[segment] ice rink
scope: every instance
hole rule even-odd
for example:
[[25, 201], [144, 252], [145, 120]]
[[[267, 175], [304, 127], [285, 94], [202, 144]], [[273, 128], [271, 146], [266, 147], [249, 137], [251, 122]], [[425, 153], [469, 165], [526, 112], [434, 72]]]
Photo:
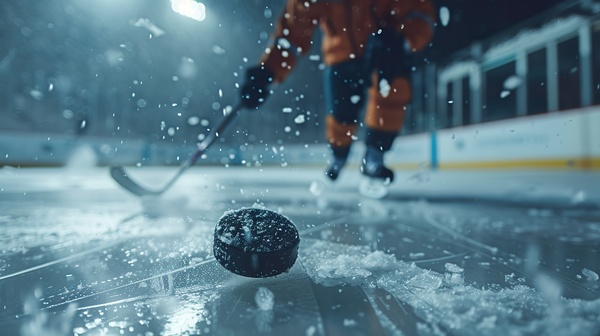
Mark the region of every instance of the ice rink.
[[[360, 174], [351, 166], [334, 187], [321, 182], [322, 168], [198, 167], [188, 171], [174, 187], [159, 198], [138, 198], [123, 190], [110, 178], [107, 168], [0, 168], [0, 334], [5, 335], [470, 335], [597, 335], [600, 328], [600, 177], [597, 173], [516, 171], [502, 172], [399, 172], [386, 200], [363, 199], [355, 190]], [[293, 221], [301, 234], [299, 258], [290, 272], [268, 279], [243, 278], [226, 271], [212, 256], [213, 232], [218, 219], [228, 210], [255, 206], [277, 211]], [[148, 168], [127, 168], [133, 177], [145, 186], [160, 186], [176, 171], [176, 167]]]

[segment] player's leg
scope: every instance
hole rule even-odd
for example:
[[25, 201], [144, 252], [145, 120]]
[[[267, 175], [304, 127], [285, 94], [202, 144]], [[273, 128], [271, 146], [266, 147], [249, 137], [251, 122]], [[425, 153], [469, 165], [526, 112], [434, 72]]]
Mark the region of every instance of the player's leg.
[[364, 106], [365, 88], [365, 84], [363, 76], [362, 63], [358, 60], [350, 60], [327, 67], [324, 72], [324, 91], [326, 107], [328, 112], [326, 123], [326, 136], [332, 155], [329, 168], [327, 169], [326, 174], [331, 180], [336, 180], [341, 170], [346, 163], [356, 129], [357, 121], [360, 110]]
[[365, 117], [365, 124], [367, 128], [367, 135], [365, 141], [366, 151], [361, 170], [363, 174], [369, 177], [384, 179], [391, 183], [394, 176], [393, 172], [384, 165], [384, 154], [390, 150], [397, 135], [402, 126], [404, 119], [406, 106], [409, 102], [411, 98], [411, 91], [409, 81], [405, 78], [397, 77], [390, 84], [390, 88], [386, 96], [382, 95], [376, 80], [373, 81], [373, 85], [368, 89], [369, 100]]

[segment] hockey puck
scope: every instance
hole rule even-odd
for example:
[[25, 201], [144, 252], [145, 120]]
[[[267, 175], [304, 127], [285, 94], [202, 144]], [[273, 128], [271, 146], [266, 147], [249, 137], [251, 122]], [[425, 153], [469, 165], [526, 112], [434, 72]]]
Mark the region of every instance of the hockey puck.
[[216, 260], [226, 269], [236, 274], [248, 277], [259, 278], [271, 277], [287, 271], [293, 266], [296, 260], [300, 241], [298, 232], [294, 224], [286, 217], [269, 210], [254, 208], [245, 208], [237, 210], [226, 212], [220, 219], [215, 229], [214, 236], [214, 245], [213, 249]]

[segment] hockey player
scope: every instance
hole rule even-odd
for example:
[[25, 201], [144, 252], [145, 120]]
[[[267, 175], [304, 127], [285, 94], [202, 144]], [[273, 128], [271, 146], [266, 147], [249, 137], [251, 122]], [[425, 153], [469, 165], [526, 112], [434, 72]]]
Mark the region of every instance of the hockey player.
[[360, 111], [366, 105], [364, 124], [366, 128], [366, 151], [360, 170], [366, 176], [392, 182], [394, 173], [384, 165], [384, 153], [389, 151], [402, 125], [406, 106], [412, 97], [409, 79], [411, 66], [407, 60], [408, 54], [426, 47], [432, 37], [435, 10], [430, 0], [289, 0], [279, 18], [273, 36], [273, 42], [265, 52], [257, 66], [247, 69], [241, 92], [242, 106], [251, 109], [257, 109], [270, 94], [271, 85], [282, 82], [295, 67], [299, 56], [308, 53], [314, 29], [319, 26], [323, 34], [321, 49], [326, 67], [324, 71], [324, 92], [326, 108], [328, 112], [326, 119], [326, 135], [332, 154], [332, 160], [326, 174], [331, 180], [336, 180], [347, 159], [357, 126]]

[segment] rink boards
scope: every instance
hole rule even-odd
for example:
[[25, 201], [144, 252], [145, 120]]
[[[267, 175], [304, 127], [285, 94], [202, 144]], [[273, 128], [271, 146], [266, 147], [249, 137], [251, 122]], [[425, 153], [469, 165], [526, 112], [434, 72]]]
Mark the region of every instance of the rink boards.
[[397, 168], [406, 167], [436, 167], [442, 169], [482, 169], [525, 168], [576, 169], [600, 169], [600, 109], [593, 107], [570, 111], [552, 113], [440, 130], [433, 133], [402, 137], [397, 141], [389, 158]]
[[[494, 169], [517, 168], [568, 169], [600, 169], [600, 107], [590, 107], [575, 110], [537, 115], [439, 130], [434, 132], [399, 137], [387, 158], [388, 162], [397, 169], [437, 168], [442, 169]], [[89, 137], [76, 138], [68, 135], [0, 132], [0, 165], [45, 166], [66, 165], [74, 155], [80, 159], [88, 156], [87, 164], [155, 165], [176, 164], [184, 160], [195, 148], [188, 145], [153, 144], [137, 139], [116, 140], [111, 138]], [[222, 148], [211, 150], [203, 160], [204, 164], [257, 165], [323, 165], [327, 156], [327, 149], [321, 143], [312, 145], [262, 146], [241, 151], [236, 148]], [[352, 162], [359, 164], [364, 148], [358, 141], [352, 153]]]

